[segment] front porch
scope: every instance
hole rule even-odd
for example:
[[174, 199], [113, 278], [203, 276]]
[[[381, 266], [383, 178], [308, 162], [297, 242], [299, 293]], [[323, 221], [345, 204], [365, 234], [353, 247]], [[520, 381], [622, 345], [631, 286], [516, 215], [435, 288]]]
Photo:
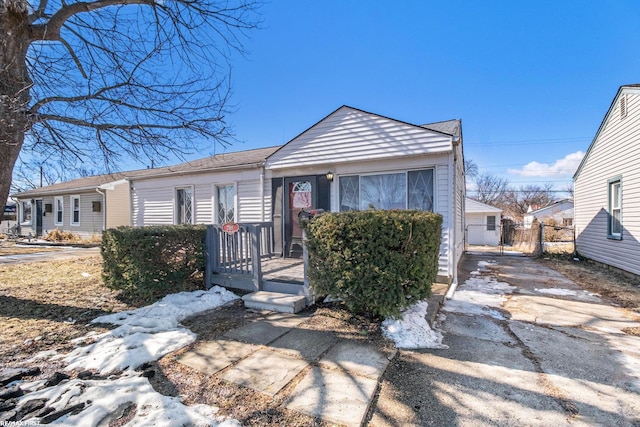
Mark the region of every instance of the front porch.
[[217, 285], [233, 289], [253, 292], [243, 297], [246, 305], [255, 308], [289, 312], [296, 312], [314, 303], [315, 297], [310, 290], [309, 281], [306, 275], [306, 263], [309, 254], [303, 244], [303, 258], [285, 258], [274, 250], [274, 229], [272, 221], [259, 223], [239, 223], [227, 228], [223, 225], [209, 225], [206, 236], [207, 256], [205, 275], [207, 288]]

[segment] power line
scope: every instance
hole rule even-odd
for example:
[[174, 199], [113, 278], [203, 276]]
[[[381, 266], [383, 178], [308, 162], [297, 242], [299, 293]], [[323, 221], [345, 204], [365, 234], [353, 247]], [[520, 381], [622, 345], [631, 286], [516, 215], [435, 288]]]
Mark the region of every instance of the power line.
[[574, 137], [570, 138], [562, 138], [540, 139], [521, 140], [501, 141], [491, 141], [474, 143], [469, 141], [465, 146], [474, 146], [478, 145], [482, 146], [497, 145], [533, 145], [555, 143], [563, 143], [580, 142], [584, 141], [589, 142], [592, 138], [590, 137]]

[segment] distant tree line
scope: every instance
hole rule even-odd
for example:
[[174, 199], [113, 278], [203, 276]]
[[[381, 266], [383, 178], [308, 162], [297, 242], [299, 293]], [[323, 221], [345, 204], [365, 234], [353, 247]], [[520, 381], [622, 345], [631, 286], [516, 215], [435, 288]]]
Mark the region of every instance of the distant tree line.
[[503, 215], [519, 220], [526, 214], [530, 205], [538, 208], [547, 206], [552, 203], [568, 197], [573, 198], [573, 188], [568, 188], [563, 191], [555, 190], [553, 183], [545, 183], [541, 185], [529, 184], [518, 187], [511, 186], [507, 179], [488, 172], [479, 172], [477, 165], [471, 160], [465, 160], [465, 171], [467, 178], [475, 184], [475, 188], [467, 197], [503, 210]]

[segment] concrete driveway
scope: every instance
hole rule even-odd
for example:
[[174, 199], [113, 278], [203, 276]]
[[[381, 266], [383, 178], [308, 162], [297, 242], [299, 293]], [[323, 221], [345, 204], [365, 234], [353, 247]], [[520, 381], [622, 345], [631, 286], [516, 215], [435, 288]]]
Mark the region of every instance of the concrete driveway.
[[575, 426], [640, 426], [640, 337], [625, 334], [622, 329], [640, 326], [640, 318], [632, 312], [611, 306], [558, 273], [529, 258], [486, 254], [474, 254], [464, 256], [460, 269], [460, 286], [452, 299], [445, 302], [440, 322], [448, 349], [413, 351], [402, 351], [386, 372], [370, 424], [380, 426], [550, 426], [570, 425]]

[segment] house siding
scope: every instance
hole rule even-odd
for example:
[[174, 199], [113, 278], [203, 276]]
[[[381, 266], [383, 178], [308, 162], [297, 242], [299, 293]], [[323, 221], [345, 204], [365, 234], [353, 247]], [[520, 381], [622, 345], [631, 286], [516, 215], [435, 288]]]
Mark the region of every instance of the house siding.
[[[636, 274], [640, 276], [640, 167], [640, 90], [636, 89], [627, 92], [628, 113], [623, 120], [620, 116], [618, 100], [615, 100], [575, 178], [575, 203], [576, 249], [582, 255], [594, 260]], [[608, 180], [620, 176], [622, 184], [622, 223], [623, 227], [622, 240], [608, 239]]]
[[427, 125], [420, 127], [347, 107], [341, 107], [312, 127], [295, 138], [267, 159], [266, 168], [276, 176], [284, 177], [325, 174], [330, 169], [336, 177], [331, 189], [331, 203], [333, 212], [338, 210], [338, 180], [341, 175], [372, 174], [428, 168], [434, 168], [434, 211], [443, 216], [441, 251], [439, 255], [438, 270], [439, 280], [455, 281], [457, 266], [464, 248], [464, 179], [462, 142], [454, 145], [452, 136], [429, 129]]
[[[63, 199], [64, 211], [62, 226], [54, 224], [55, 216], [55, 204], [51, 213], [45, 213], [43, 218], [42, 231], [43, 236], [55, 229], [63, 231], [71, 232], [82, 238], [89, 238], [102, 233], [103, 225], [104, 221], [103, 212], [92, 212], [93, 207], [92, 202], [97, 201], [101, 202], [101, 210], [104, 210], [104, 204], [101, 193], [94, 192], [82, 192], [60, 195]], [[80, 196], [80, 223], [77, 225], [71, 225], [72, 214], [71, 205], [71, 196]], [[21, 229], [20, 233], [23, 235], [36, 235], [36, 212], [34, 203], [32, 209], [32, 219], [31, 224], [21, 224]], [[33, 200], [42, 200], [44, 212], [45, 208], [45, 204], [54, 204], [55, 196], [46, 196], [42, 197], [34, 197]], [[31, 200], [31, 198], [26, 199], [18, 199], [18, 204], [25, 200]]]
[[106, 228], [114, 228], [120, 226], [125, 226], [130, 225], [130, 189], [129, 182], [127, 181], [113, 187], [113, 189], [101, 190], [105, 193], [106, 201], [105, 211], [106, 219]]
[[342, 107], [285, 145], [267, 160], [267, 168], [273, 170], [283, 168], [318, 165], [346, 163], [377, 159], [386, 161], [407, 156], [433, 154], [452, 151], [450, 136], [347, 107]]
[[271, 192], [265, 185], [264, 202], [260, 196], [260, 175], [263, 169], [257, 168], [243, 170], [218, 172], [214, 171], [200, 174], [160, 177], [142, 180], [132, 180], [133, 225], [137, 226], [154, 225], [170, 225], [174, 223], [175, 200], [176, 188], [193, 187], [195, 224], [209, 224], [217, 221], [215, 206], [217, 206], [217, 186], [234, 185], [236, 189], [236, 222], [255, 222], [262, 221], [262, 202], [266, 205]]

